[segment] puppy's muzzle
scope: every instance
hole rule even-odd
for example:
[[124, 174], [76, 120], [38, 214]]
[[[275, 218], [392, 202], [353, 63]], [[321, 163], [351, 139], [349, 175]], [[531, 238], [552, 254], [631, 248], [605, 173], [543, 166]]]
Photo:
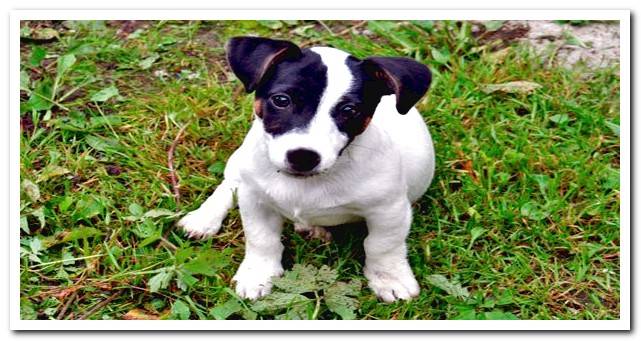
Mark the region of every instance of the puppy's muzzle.
[[286, 155], [288, 167], [288, 172], [294, 175], [300, 176], [313, 175], [315, 169], [320, 163], [321, 159], [320, 155], [316, 152], [312, 150], [301, 148], [297, 149], [288, 151]]

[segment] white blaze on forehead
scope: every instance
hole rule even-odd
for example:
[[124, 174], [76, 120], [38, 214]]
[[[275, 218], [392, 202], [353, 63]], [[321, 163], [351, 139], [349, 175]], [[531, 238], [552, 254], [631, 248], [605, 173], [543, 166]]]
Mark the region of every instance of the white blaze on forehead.
[[320, 101], [316, 117], [320, 114], [327, 113], [331, 110], [336, 103], [349, 89], [353, 80], [353, 76], [346, 62], [347, 58], [349, 54], [343, 51], [334, 48], [326, 47], [316, 47], [310, 49], [314, 52], [320, 55], [323, 63], [327, 68], [327, 85]]
[[305, 129], [298, 129], [276, 137], [271, 141], [269, 150], [270, 158], [275, 165], [286, 167], [285, 159], [287, 151], [302, 148], [313, 150], [320, 154], [321, 160], [318, 170], [325, 170], [333, 165], [341, 149], [346, 145], [348, 138], [345, 134], [339, 131], [331, 115], [332, 110], [340, 99], [350, 88], [354, 77], [346, 63], [349, 54], [340, 50], [328, 47], [315, 47], [310, 50], [319, 55], [327, 69], [326, 73], [327, 85], [323, 92], [316, 112], [313, 118]]

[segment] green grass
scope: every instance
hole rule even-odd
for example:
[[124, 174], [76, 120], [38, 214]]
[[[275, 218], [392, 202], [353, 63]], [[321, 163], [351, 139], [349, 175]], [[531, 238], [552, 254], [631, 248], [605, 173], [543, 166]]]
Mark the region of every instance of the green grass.
[[[514, 43], [499, 51], [477, 42], [466, 22], [371, 22], [359, 27], [371, 35], [353, 34], [348, 28], [355, 22], [160, 22], [139, 25], [98, 22], [23, 22], [21, 49], [21, 246], [21, 314], [23, 319], [221, 318], [416, 319], [619, 319], [619, 65], [592, 71], [580, 65], [569, 70]], [[219, 236], [205, 241], [189, 240], [173, 227], [179, 216], [199, 206], [221, 181], [225, 161], [242, 141], [252, 119], [252, 96], [246, 95], [225, 64], [223, 45], [231, 35], [253, 34], [290, 39], [303, 45], [330, 44], [359, 56], [378, 55], [410, 56], [428, 64], [435, 75], [431, 90], [417, 106], [431, 129], [437, 154], [436, 176], [426, 195], [415, 205], [412, 231], [408, 240], [410, 262], [423, 291], [414, 301], [382, 304], [366, 286], [362, 275], [364, 226], [335, 229], [335, 242], [305, 241], [288, 226], [282, 240], [287, 248], [282, 259], [287, 270], [295, 264], [330, 267], [338, 276], [334, 284], [360, 282], [364, 287], [354, 293], [353, 315], [330, 308], [331, 290], [320, 286], [301, 295], [312, 303], [301, 309], [287, 303], [271, 310], [237, 298], [230, 281], [244, 254], [243, 234], [237, 209], [231, 212]], [[166, 154], [180, 129], [187, 125], [174, 153], [181, 194], [179, 202], [174, 199]], [[535, 91], [488, 92], [485, 85], [527, 80], [541, 85]], [[60, 37], [47, 37], [54, 29]]]

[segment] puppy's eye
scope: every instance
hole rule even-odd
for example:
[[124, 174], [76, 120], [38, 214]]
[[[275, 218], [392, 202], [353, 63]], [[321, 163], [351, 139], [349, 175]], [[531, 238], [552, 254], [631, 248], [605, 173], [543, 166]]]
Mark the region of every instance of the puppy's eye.
[[357, 114], [357, 110], [356, 107], [350, 104], [346, 104], [340, 108], [340, 113], [345, 116], [353, 116]]
[[291, 99], [287, 95], [283, 94], [277, 94], [272, 96], [271, 95], [271, 100], [274, 105], [279, 108], [284, 108], [288, 107], [291, 103]]

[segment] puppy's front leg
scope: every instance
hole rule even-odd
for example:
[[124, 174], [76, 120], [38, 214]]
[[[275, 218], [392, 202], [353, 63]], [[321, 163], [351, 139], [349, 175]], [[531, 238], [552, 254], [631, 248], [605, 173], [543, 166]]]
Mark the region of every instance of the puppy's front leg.
[[402, 198], [392, 205], [368, 213], [366, 220], [368, 228], [368, 235], [364, 242], [364, 248], [366, 255], [364, 274], [368, 280], [368, 284], [378, 297], [387, 302], [392, 302], [398, 299], [411, 299], [419, 294], [420, 288], [413, 274], [406, 257], [407, 249], [405, 240], [409, 232], [412, 217], [411, 206], [407, 198]]
[[283, 271], [281, 260], [284, 247], [280, 241], [283, 221], [282, 216], [259, 201], [259, 196], [248, 189], [246, 185], [241, 185], [238, 190], [238, 200], [245, 237], [245, 257], [233, 278], [236, 283], [236, 293], [243, 298], [255, 299], [269, 294], [272, 286], [272, 277], [282, 275]]
[[228, 212], [234, 205], [234, 201], [233, 194], [238, 186], [237, 182], [225, 179], [216, 189], [212, 195], [196, 210], [190, 212], [178, 222], [178, 226], [182, 227], [189, 237], [196, 237], [198, 238], [209, 237], [215, 234], [220, 230], [222, 223]]

